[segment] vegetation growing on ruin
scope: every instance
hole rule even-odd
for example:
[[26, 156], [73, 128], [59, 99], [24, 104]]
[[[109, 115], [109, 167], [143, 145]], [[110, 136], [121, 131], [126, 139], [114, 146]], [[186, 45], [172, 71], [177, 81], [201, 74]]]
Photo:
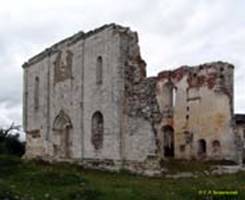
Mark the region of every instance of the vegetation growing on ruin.
[[214, 177], [208, 176], [203, 176], [196, 178], [182, 178], [177, 180], [165, 178], [150, 178], [131, 175], [124, 172], [120, 173], [113, 173], [83, 169], [77, 166], [65, 164], [59, 164], [51, 165], [43, 162], [25, 161], [15, 157], [1, 156], [0, 159], [0, 199], [4, 199], [15, 200], [19, 199], [30, 200], [43, 200], [47, 199], [52, 200], [64, 200], [68, 199], [75, 200], [85, 200], [89, 199], [98, 200], [124, 200], [129, 199], [140, 200], [144, 199], [148, 200], [173, 199], [181, 200], [190, 199], [195, 199], [199, 190], [230, 189], [240, 191], [240, 199], [245, 199], [245, 173], [242, 172], [238, 174], [218, 176]]

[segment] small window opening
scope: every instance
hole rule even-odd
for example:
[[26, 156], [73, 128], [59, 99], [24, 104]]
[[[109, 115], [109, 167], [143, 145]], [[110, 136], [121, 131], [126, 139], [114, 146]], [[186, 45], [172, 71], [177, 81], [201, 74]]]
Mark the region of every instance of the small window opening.
[[97, 59], [96, 68], [96, 84], [98, 85], [102, 84], [103, 80], [103, 60], [101, 56], [100, 55]]

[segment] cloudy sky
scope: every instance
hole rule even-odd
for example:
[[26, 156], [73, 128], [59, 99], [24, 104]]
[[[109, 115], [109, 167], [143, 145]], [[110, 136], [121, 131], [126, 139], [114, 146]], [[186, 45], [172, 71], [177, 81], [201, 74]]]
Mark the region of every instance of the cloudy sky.
[[136, 30], [139, 34], [139, 38], [142, 56], [146, 60], [148, 68], [148, 75], [156, 75], [160, 70], [176, 68], [181, 65], [194, 65], [206, 62], [221, 60], [231, 62], [236, 66], [235, 75], [235, 112], [245, 112], [245, 61], [245, 0], [86, 0], [11, 0], [5, 1], [1, 0], [0, 15], [0, 78], [1, 82], [0, 87], [0, 126], [8, 124], [13, 121], [20, 125], [22, 117], [22, 71], [21, 66], [24, 61], [56, 42], [81, 30], [87, 31], [108, 23], [114, 22], [126, 26], [130, 26], [132, 30]]

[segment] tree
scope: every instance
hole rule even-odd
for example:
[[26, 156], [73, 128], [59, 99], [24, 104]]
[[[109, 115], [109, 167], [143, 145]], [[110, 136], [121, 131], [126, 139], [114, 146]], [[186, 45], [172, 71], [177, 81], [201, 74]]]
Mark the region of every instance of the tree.
[[20, 141], [19, 138], [20, 134], [20, 130], [21, 126], [17, 125], [16, 126], [13, 122], [8, 128], [0, 128], [0, 154], [6, 154], [11, 155], [22, 156], [25, 152], [25, 143]]

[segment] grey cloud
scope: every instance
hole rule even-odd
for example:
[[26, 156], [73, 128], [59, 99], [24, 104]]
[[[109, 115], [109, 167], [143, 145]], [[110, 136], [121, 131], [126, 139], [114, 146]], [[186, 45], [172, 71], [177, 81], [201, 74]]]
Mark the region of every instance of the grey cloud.
[[8, 106], [4, 103], [0, 103], [0, 119], [1, 123], [0, 126], [7, 125], [8, 125], [14, 122], [14, 123], [19, 124], [21, 123], [21, 104], [17, 104], [10, 107]]
[[243, 77], [245, 76], [245, 59], [243, 55], [245, 51], [245, 32], [244, 19], [245, 15], [243, 11], [245, 2], [241, 0], [234, 1], [226, 0], [185, 0], [181, 1], [177, 0], [160, 0], [152, 1], [146, 0], [124, 1], [104, 0], [106, 1], [96, 0], [85, 1], [51, 0], [36, 1], [26, 0], [20, 1], [14, 0], [15, 6], [12, 6], [13, 2], [8, 2], [1, 4], [0, 13], [0, 67], [1, 71], [0, 76], [0, 124], [9, 122], [11, 119], [21, 121], [22, 74], [21, 64], [29, 58], [56, 42], [80, 30], [88, 31], [105, 23], [115, 22], [129, 27], [139, 32], [139, 38], [142, 54], [148, 65], [148, 75], [156, 75], [160, 70], [169, 69], [185, 64], [192, 65], [215, 60], [225, 60], [234, 63], [236, 66], [235, 96], [236, 112], [245, 112], [245, 100], [243, 87], [244, 83]]

